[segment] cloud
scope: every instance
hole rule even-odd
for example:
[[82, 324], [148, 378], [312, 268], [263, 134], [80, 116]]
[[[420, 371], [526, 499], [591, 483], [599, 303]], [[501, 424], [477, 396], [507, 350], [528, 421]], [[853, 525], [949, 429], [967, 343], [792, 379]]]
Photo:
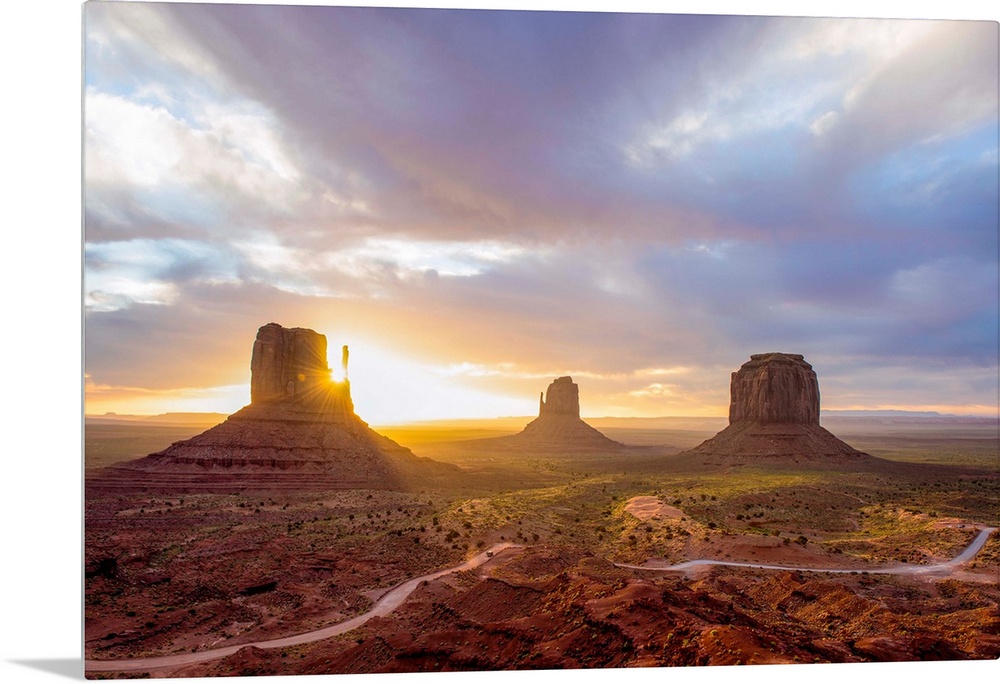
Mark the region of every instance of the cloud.
[[914, 371], [945, 358], [960, 368], [995, 366], [997, 203], [995, 36], [978, 23], [397, 10], [219, 5], [151, 5], [136, 13], [104, 5], [87, 11], [87, 364], [101, 384], [161, 389], [246, 382], [245, 342], [270, 319], [394, 346], [428, 377], [455, 381], [471, 391], [532, 398], [549, 375], [579, 374], [609, 410], [647, 412], [724, 403], [728, 374], [752, 353], [774, 349], [805, 353], [807, 358], [907, 365]]
[[[241, 140], [271, 140], [264, 149], [243, 158], [272, 159], [271, 169], [293, 169], [311, 180], [292, 215], [271, 229], [284, 231], [282, 243], [346, 230], [373, 235], [385, 230], [425, 239], [515, 238], [602, 239], [613, 224], [618, 235], [683, 241], [706, 233], [744, 237], [748, 230], [804, 231], [810, 225], [839, 230], [856, 222], [856, 199], [837, 189], [873, 139], [885, 153], [911, 143], [921, 125], [949, 136], [962, 128], [922, 112], [940, 110], [962, 92], [952, 116], [988, 114], [991, 72], [981, 68], [990, 37], [975, 23], [686, 17], [665, 15], [581, 15], [373, 10], [346, 8], [201, 6], [162, 7], [171, 45], [190, 41], [211, 62], [216, 81], [228, 83], [230, 100], [252, 103], [282, 128], [267, 135], [237, 136]], [[884, 107], [901, 98], [877, 98], [888, 83], [904, 92], [911, 112], [892, 115]], [[263, 189], [238, 215], [260, 221], [248, 208], [283, 196]], [[942, 62], [924, 65], [918, 56], [944, 54]], [[915, 79], [926, 66], [931, 77], [927, 85]]]
[[304, 198], [298, 186], [299, 173], [281, 145], [275, 122], [262, 112], [253, 113], [215, 105], [207, 106], [199, 116], [200, 125], [179, 119], [163, 107], [140, 104], [125, 98], [91, 90], [86, 93], [85, 176], [88, 194], [100, 195], [103, 188], [126, 187], [139, 192], [153, 192], [163, 199], [163, 219], [184, 216], [170, 211], [181, 193], [204, 197], [209, 205], [250, 200], [258, 207], [267, 207], [268, 213], [286, 212]]
[[997, 35], [995, 22], [906, 22], [905, 27], [916, 26], [911, 39], [896, 47], [890, 58], [873, 63], [869, 71], [844, 93], [836, 123], [822, 135], [829, 162], [842, 167], [857, 167], [868, 163], [879, 155], [931, 138], [949, 138], [967, 133], [971, 129], [996, 120], [997, 112], [996, 93], [998, 86], [996, 67]]
[[710, 154], [720, 144], [778, 132], [802, 138], [805, 130], [827, 130], [837, 116], [827, 108], [838, 103], [857, 83], [867, 78], [873, 65], [892, 59], [902, 49], [933, 28], [933, 24], [883, 20], [746, 18], [713, 38], [718, 55], [699, 57], [697, 77], [679, 95], [672, 93], [659, 104], [664, 116], [651, 118], [641, 126], [635, 139], [625, 149], [626, 156], [634, 163], [652, 166], [671, 163], [691, 163], [695, 154]]
[[[146, 85], [142, 79], [151, 75], [160, 77], [180, 71], [192, 78], [219, 87], [226, 81], [208, 52], [203, 46], [187, 41], [169, 16], [154, 5], [138, 3], [118, 7], [110, 7], [97, 4], [87, 7], [84, 15], [87, 61], [86, 78], [105, 87]], [[156, 49], [150, 50], [152, 44]]]
[[90, 311], [114, 311], [127, 308], [133, 304], [147, 304], [170, 305], [177, 302], [181, 285], [191, 280], [215, 284], [239, 282], [239, 267], [230, 250], [206, 243], [179, 239], [154, 240], [137, 238], [132, 240], [86, 244], [84, 250], [85, 266], [84, 305]]
[[[287, 134], [308, 161], [307, 171], [333, 189], [352, 177], [364, 188], [368, 225], [429, 239], [544, 235], [571, 237], [581, 230], [594, 234], [604, 230], [601, 220], [613, 215], [631, 230], [651, 231], [706, 223], [692, 212], [630, 193], [615, 197], [601, 186], [622, 164], [611, 156], [611, 138], [621, 125], [609, 118], [619, 111], [607, 105], [602, 88], [618, 88], [621, 74], [614, 65], [636, 66], [636, 53], [621, 44], [641, 26], [638, 17], [573, 17], [571, 27], [565, 15], [531, 14], [538, 24], [504, 13], [363, 11], [344, 7], [332, 12], [306, 7], [279, 13], [263, 7], [234, 11], [205, 6], [181, 9], [176, 18], [193, 40], [210, 45], [228, 76], [251, 98], [263, 103], [285, 123]], [[581, 174], [585, 167], [568, 158], [587, 159], [592, 172]], [[671, 36], [685, 33], [663, 20]], [[272, 40], [278, 25], [282, 41]], [[226, 39], [238, 33], [244, 41]]]
[[[661, 255], [647, 274], [644, 296], [614, 295], [600, 289], [600, 272], [582, 251], [572, 251], [500, 264], [480, 274], [444, 279], [393, 282], [380, 298], [318, 298], [250, 282], [212, 284], [193, 279], [183, 286], [173, 306], [155, 307], [133, 301], [130, 311], [94, 312], [88, 316], [88, 371], [106, 383], [157, 387], [245, 383], [249, 345], [256, 328], [270, 320], [322, 330], [349, 344], [388, 345], [440, 378], [462, 378], [465, 388], [531, 398], [551, 378], [570, 373], [590, 388], [592, 405], [628, 407], [628, 398], [641, 399], [632, 407], [655, 416], [655, 396], [675, 399], [669, 409], [682, 412], [684, 403], [706, 406], [725, 403], [728, 374], [753, 353], [776, 350], [804, 353], [809, 359], [852, 358], [857, 364], [898, 366], [903, 358], [917, 375], [946, 358], [958, 366], [988, 367], [995, 352], [995, 298], [989, 292], [997, 277], [988, 264], [941, 262], [888, 273], [883, 294], [851, 305], [807, 297], [766, 272], [790, 259], [750, 263], [734, 272], [730, 263], [706, 271], [688, 264], [690, 251]], [[958, 271], [972, 284], [965, 290], [948, 294], [941, 286], [954, 281]], [[730, 246], [729, 259], [744, 257], [742, 246]], [[672, 271], [671, 279], [655, 280], [652, 274]], [[982, 388], [967, 396], [985, 396]]]
[[493, 267], [528, 255], [529, 250], [525, 247], [493, 240], [467, 242], [447, 241], [423, 241], [386, 237], [366, 239], [356, 246], [328, 253], [325, 259], [326, 263], [347, 273], [362, 276], [375, 265], [389, 265], [402, 277], [429, 275], [449, 277], [466, 277], [480, 274]]
[[87, 311], [85, 318], [85, 369], [97, 384], [158, 390], [236, 385], [249, 383], [249, 351], [258, 327], [272, 321], [319, 329], [320, 319], [315, 315], [312, 300], [254, 283], [212, 283], [199, 280], [190, 280], [178, 286], [178, 297], [170, 307], [134, 302], [122, 309]]

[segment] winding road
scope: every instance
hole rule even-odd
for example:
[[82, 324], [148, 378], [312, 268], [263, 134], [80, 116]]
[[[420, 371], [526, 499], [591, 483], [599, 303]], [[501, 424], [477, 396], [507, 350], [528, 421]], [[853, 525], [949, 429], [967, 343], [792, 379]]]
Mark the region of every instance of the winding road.
[[635, 565], [615, 563], [616, 567], [638, 570], [655, 571], [683, 571], [706, 566], [726, 566], [778, 570], [853, 574], [888, 574], [907, 575], [940, 573], [949, 571], [973, 558], [982, 548], [989, 537], [997, 528], [983, 527], [967, 548], [951, 560], [931, 565], [906, 565], [902, 564], [871, 569], [859, 568], [821, 568], [774, 565], [759, 563], [698, 559], [667, 566], [647, 565]]
[[117, 660], [85, 660], [85, 672], [120, 672], [178, 667], [222, 658], [233, 654], [245, 647], [256, 647], [265, 649], [287, 647], [317, 641], [341, 634], [357, 628], [375, 617], [387, 615], [399, 607], [422, 582], [433, 580], [451, 573], [474, 569], [491, 559], [495, 553], [511, 548], [521, 548], [520, 544], [500, 543], [457, 566], [441, 570], [403, 582], [382, 596], [368, 612], [342, 622], [316, 630], [281, 638], [249, 643], [243, 643], [196, 652], [153, 657]]
[[[476, 568], [490, 560], [494, 554], [509, 548], [524, 548], [516, 543], [498, 544], [457, 566], [441, 570], [403, 582], [382, 596], [368, 612], [342, 622], [319, 629], [291, 636], [256, 642], [243, 643], [195, 652], [153, 657], [117, 660], [85, 660], [85, 671], [90, 672], [122, 672], [179, 667], [226, 657], [248, 646], [267, 649], [292, 646], [321, 640], [356, 629], [375, 617], [387, 615], [399, 607], [422, 582], [433, 580], [452, 573]], [[847, 568], [813, 568], [703, 559], [698, 559], [667, 566], [634, 565], [615, 563], [615, 567], [649, 571], [684, 571], [698, 567], [715, 565], [778, 570], [837, 573], [904, 574], [908, 575], [947, 572], [972, 559], [982, 548], [989, 537], [997, 528], [983, 527], [968, 547], [951, 560], [931, 565], [901, 565], [871, 569]]]

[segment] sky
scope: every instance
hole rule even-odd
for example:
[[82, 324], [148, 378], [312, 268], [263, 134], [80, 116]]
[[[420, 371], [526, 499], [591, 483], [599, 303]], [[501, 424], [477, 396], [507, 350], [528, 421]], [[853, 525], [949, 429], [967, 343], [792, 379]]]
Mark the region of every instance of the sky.
[[893, 409], [996, 416], [998, 397], [998, 29], [997, 22], [195, 4], [88, 3], [84, 7], [84, 357], [86, 413], [231, 412], [248, 403], [250, 353], [257, 328], [269, 322], [321, 331], [332, 349], [350, 345], [352, 390], [358, 415], [374, 424], [448, 418], [532, 415], [541, 391], [556, 377], [570, 374], [579, 385], [584, 416], [727, 415], [730, 375], [755, 352], [801, 352], [818, 373], [824, 409]]

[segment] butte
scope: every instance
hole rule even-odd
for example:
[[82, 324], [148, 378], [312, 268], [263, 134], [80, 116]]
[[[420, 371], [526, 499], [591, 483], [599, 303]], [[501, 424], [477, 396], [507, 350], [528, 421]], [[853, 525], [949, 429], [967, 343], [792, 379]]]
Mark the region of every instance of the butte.
[[499, 445], [546, 451], [595, 451], [620, 450], [626, 448], [623, 444], [612, 440], [582, 420], [580, 416], [579, 386], [567, 375], [553, 381], [539, 398], [539, 415], [518, 434], [489, 440]]
[[754, 355], [731, 376], [731, 398], [728, 427], [696, 447], [677, 456], [678, 462], [705, 465], [805, 464], [842, 467], [867, 467], [881, 461], [846, 444], [819, 424], [820, 396], [817, 376], [811, 365], [801, 355], [774, 352]]
[[258, 329], [251, 356], [251, 403], [207, 431], [145, 457], [105, 469], [86, 485], [96, 490], [201, 491], [371, 489], [402, 490], [424, 485], [460, 471], [457, 467], [415, 456], [411, 451], [373, 430], [355, 414], [347, 372], [348, 349], [344, 346], [342, 360], [345, 380], [333, 381], [327, 362], [327, 337], [305, 328], [285, 328], [273, 322]]

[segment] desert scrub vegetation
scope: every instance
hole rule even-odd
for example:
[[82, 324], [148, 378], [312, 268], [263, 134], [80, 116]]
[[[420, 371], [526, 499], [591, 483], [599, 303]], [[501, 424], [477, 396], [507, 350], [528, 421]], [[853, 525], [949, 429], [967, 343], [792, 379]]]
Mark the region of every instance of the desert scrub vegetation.
[[937, 525], [937, 517], [892, 506], [876, 505], [863, 508], [861, 512], [861, 529], [825, 542], [831, 548], [836, 547], [846, 553], [880, 563], [895, 562], [924, 564], [949, 559], [963, 550], [971, 541], [977, 532], [972, 525], [962, 527]]
[[[855, 529], [858, 508], [863, 504], [855, 494], [843, 491], [829, 484], [824, 486], [806, 484], [787, 486], [779, 480], [773, 488], [762, 485], [752, 490], [730, 490], [724, 493], [687, 496], [679, 502], [689, 517], [704, 524], [715, 523], [718, 529], [736, 533], [788, 530], [808, 527], [829, 532], [843, 532]], [[679, 505], [676, 499], [672, 504]]]
[[640, 562], [650, 557], [662, 557], [674, 560], [683, 560], [684, 550], [690, 539], [713, 535], [717, 526], [715, 522], [700, 523], [683, 514], [680, 518], [652, 518], [645, 520], [635, 517], [624, 509], [627, 500], [605, 511], [610, 514], [601, 529], [605, 536], [598, 548], [615, 562]]
[[[608, 502], [618, 498], [617, 487], [609, 486], [610, 478], [595, 478], [554, 486], [502, 492], [486, 500], [481, 500], [484, 504], [472, 515], [485, 526], [496, 529], [521, 522], [523, 527], [537, 527], [552, 530], [558, 526], [565, 532], [573, 530], [576, 535], [592, 529], [600, 520]], [[469, 514], [469, 508], [462, 503], [460, 513], [454, 508], [449, 513]]]

